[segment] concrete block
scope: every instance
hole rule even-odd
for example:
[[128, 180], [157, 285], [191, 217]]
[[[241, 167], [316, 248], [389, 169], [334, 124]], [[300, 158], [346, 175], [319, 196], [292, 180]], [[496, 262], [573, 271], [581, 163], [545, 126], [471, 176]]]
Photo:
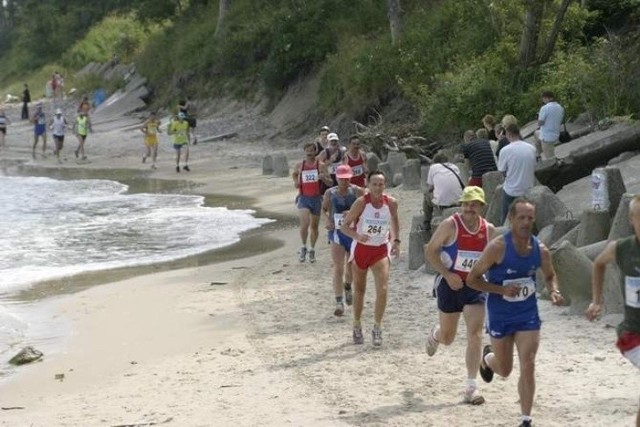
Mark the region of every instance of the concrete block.
[[390, 166], [391, 170], [394, 175], [397, 173], [402, 173], [404, 167], [407, 162], [407, 155], [403, 152], [389, 151], [387, 157], [386, 161]]
[[262, 166], [262, 175], [271, 175], [273, 172], [273, 159], [271, 155], [267, 155], [263, 157]]
[[[375, 171], [379, 169], [379, 165], [381, 162], [380, 158], [374, 153], [370, 152], [366, 154], [366, 162], [367, 170], [370, 171]], [[387, 175], [389, 179], [391, 177]]]
[[[503, 225], [501, 221], [502, 199], [502, 185], [500, 184], [495, 188], [493, 196], [491, 198], [491, 202], [487, 206], [485, 210], [485, 217], [488, 221], [496, 226], [500, 226]], [[485, 197], [487, 196], [485, 192]]]
[[420, 185], [421, 191], [422, 193], [426, 193], [427, 189], [427, 180], [430, 167], [430, 165], [421, 165], [421, 172]]
[[556, 219], [553, 223], [546, 226], [541, 229], [537, 236], [542, 242], [549, 247], [550, 247], [557, 241], [578, 225], [580, 221], [576, 219]]
[[284, 153], [278, 153], [273, 155], [273, 175], [280, 177], [286, 177], [290, 175], [288, 161]]
[[390, 165], [386, 162], [382, 162], [378, 164], [377, 170], [383, 172], [386, 178], [387, 187], [393, 187], [393, 176], [392, 174]]
[[592, 264], [591, 260], [568, 241], [563, 241], [552, 254], [552, 263], [557, 275], [559, 288], [571, 306], [570, 311], [571, 314], [582, 314], [587, 307], [591, 300], [591, 282]]
[[629, 204], [634, 195], [625, 192], [621, 197], [614, 217], [612, 221], [608, 238], [610, 240], [614, 240], [632, 235], [633, 234], [633, 230], [629, 221]]
[[577, 242], [577, 238], [581, 228], [581, 224], [579, 224], [573, 228], [554, 242], [551, 247], [552, 250], [556, 249], [564, 242], [568, 242], [575, 246]]
[[557, 218], [567, 218], [568, 207], [546, 186], [536, 186], [526, 191], [525, 196], [533, 201], [536, 207], [536, 229], [541, 230], [546, 226], [554, 223]]
[[411, 270], [416, 270], [420, 268], [424, 263], [424, 235], [422, 231], [411, 231], [409, 234], [409, 241], [408, 268]]
[[421, 231], [424, 227], [424, 214], [420, 214], [418, 215], [414, 215], [412, 218], [410, 231]]
[[579, 247], [580, 252], [587, 256], [593, 262], [597, 256], [603, 251], [606, 246], [608, 242], [607, 240], [603, 240], [598, 242], [587, 245], [588, 246]]
[[392, 181], [393, 187], [396, 187], [403, 184], [403, 174], [401, 173], [394, 173]]
[[599, 211], [591, 209], [588, 209], [584, 211], [581, 219], [580, 226], [576, 242], [576, 246], [581, 247], [606, 239], [609, 235], [610, 223], [609, 211], [605, 210]]
[[614, 262], [607, 265], [605, 272], [603, 288], [603, 298], [604, 314], [619, 314], [624, 313], [624, 307], [625, 307], [622, 289], [620, 282], [620, 270]]
[[603, 168], [607, 178], [607, 189], [609, 201], [609, 212], [612, 219], [615, 216], [621, 199], [625, 193], [626, 189], [620, 169], [618, 167], [608, 166]]
[[421, 165], [420, 160], [416, 159], [409, 159], [406, 163], [402, 169], [403, 181], [403, 188], [406, 190], [416, 190], [420, 188], [421, 180]]
[[495, 189], [504, 182], [504, 177], [503, 172], [495, 171], [485, 173], [482, 177], [483, 189], [485, 193], [485, 199], [487, 206], [491, 203], [495, 195]]

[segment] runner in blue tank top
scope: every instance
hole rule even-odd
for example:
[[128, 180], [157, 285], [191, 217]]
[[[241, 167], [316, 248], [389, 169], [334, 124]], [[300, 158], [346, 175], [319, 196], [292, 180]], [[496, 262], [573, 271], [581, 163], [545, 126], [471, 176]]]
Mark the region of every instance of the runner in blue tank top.
[[364, 194], [364, 189], [349, 182], [353, 175], [350, 165], [339, 165], [336, 171], [337, 185], [327, 190], [323, 197], [322, 209], [325, 216], [325, 221], [331, 250], [333, 265], [333, 277], [332, 281], [336, 303], [334, 315], [338, 317], [344, 315], [344, 303], [351, 307], [353, 295], [351, 287], [352, 279], [352, 273], [348, 260], [352, 243], [352, 239], [340, 231], [344, 218], [357, 198]]
[[[467, 276], [467, 284], [474, 289], [489, 293], [486, 303], [487, 321], [487, 330], [491, 338], [492, 345], [485, 346], [480, 371], [482, 377], [487, 383], [492, 380], [494, 372], [503, 377], [507, 377], [513, 369], [513, 357], [514, 343], [517, 350], [520, 368], [520, 376], [518, 386], [521, 411], [521, 427], [531, 427], [531, 413], [535, 392], [535, 359], [539, 344], [541, 323], [538, 313], [536, 290], [536, 270], [541, 268], [550, 293], [551, 300], [554, 305], [561, 305], [564, 301], [558, 289], [557, 277], [551, 261], [551, 254], [544, 244], [531, 234], [535, 220], [535, 205], [526, 198], [518, 198], [510, 205], [509, 214], [510, 231], [490, 242]], [[482, 276], [488, 272], [488, 282]]]

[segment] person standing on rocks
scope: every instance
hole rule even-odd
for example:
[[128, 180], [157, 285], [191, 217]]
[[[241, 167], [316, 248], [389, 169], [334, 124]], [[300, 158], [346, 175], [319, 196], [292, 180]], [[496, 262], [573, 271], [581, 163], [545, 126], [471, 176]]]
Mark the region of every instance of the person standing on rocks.
[[[328, 186], [331, 182], [331, 179], [327, 172], [326, 167], [316, 156], [317, 155], [315, 142], [309, 142], [304, 145], [305, 157], [301, 162], [297, 163], [292, 174], [295, 188], [299, 190], [296, 199], [296, 205], [299, 211], [300, 223], [300, 234], [302, 245], [299, 254], [299, 261], [304, 262], [308, 254], [309, 262], [314, 263], [316, 259], [315, 256], [315, 245], [317, 241], [319, 233], [319, 222], [323, 199], [320, 184], [323, 180]], [[306, 247], [308, 241], [310, 246]]]
[[29, 89], [27, 83], [24, 83], [24, 88], [22, 96], [22, 102], [23, 102], [21, 115], [21, 119], [24, 120], [29, 120], [29, 112], [28, 105], [31, 101], [31, 98]]
[[450, 345], [455, 338], [461, 313], [464, 317], [467, 334], [466, 362], [467, 378], [463, 394], [465, 403], [480, 406], [485, 400], [478, 391], [476, 380], [480, 365], [482, 346], [482, 329], [484, 321], [484, 312], [485, 294], [469, 287], [466, 283], [467, 276], [472, 267], [476, 263], [487, 244], [495, 235], [495, 227], [480, 216], [485, 206], [484, 191], [478, 186], [467, 186], [459, 199], [462, 205], [460, 211], [452, 215], [439, 224], [430, 241], [425, 247], [425, 258], [438, 274], [434, 282], [434, 291], [436, 295], [440, 321], [429, 331], [425, 348], [429, 357], [435, 354], [440, 343]]
[[376, 293], [374, 317], [374, 325], [372, 331], [372, 342], [374, 346], [382, 346], [382, 321], [386, 307], [391, 257], [397, 257], [400, 250], [398, 204], [396, 199], [385, 194], [386, 178], [382, 171], [371, 171], [367, 177], [368, 187], [368, 192], [356, 200], [346, 216], [340, 229], [342, 233], [353, 239], [350, 258], [352, 264], [353, 274], [354, 297], [353, 306], [353, 344], [364, 344], [361, 321], [368, 270], [372, 271], [376, 288]]
[[532, 145], [527, 142], [521, 140], [519, 127], [515, 124], [511, 123], [505, 129], [506, 136], [509, 142], [500, 152], [500, 156], [498, 160], [498, 171], [505, 173], [505, 178], [502, 190], [503, 193], [501, 223], [505, 221], [512, 201], [519, 197], [523, 196], [531, 188], [535, 185], [536, 150]]
[[477, 138], [473, 130], [469, 130], [464, 133], [464, 142], [462, 148], [465, 161], [465, 165], [470, 172], [470, 178], [467, 185], [482, 187], [482, 177], [485, 173], [497, 170], [496, 163], [494, 157], [494, 153], [488, 140]]
[[42, 153], [43, 157], [46, 157], [46, 145], [47, 141], [46, 126], [46, 117], [44, 112], [42, 103], [37, 103], [36, 110], [31, 120], [34, 125], [34, 140], [32, 150], [32, 158], [36, 160], [36, 150], [39, 139], [42, 138], [43, 143], [42, 146]]
[[189, 123], [187, 122], [185, 112], [180, 111], [177, 116], [169, 123], [168, 134], [173, 136], [173, 147], [176, 153], [176, 174], [181, 172], [180, 163], [181, 155], [184, 159], [182, 170], [190, 172], [190, 169], [188, 165], [189, 157]]
[[52, 132], [54, 142], [55, 146], [54, 149], [54, 153], [57, 157], [58, 163], [62, 163], [60, 156], [63, 147], [65, 134], [65, 130], [68, 126], [68, 122], [64, 116], [62, 111], [59, 107], [55, 112], [54, 118], [49, 122], [49, 127]]
[[362, 188], [366, 188], [366, 176], [368, 172], [366, 164], [366, 156], [364, 152], [361, 148], [361, 141], [358, 135], [354, 135], [349, 138], [348, 148], [343, 158], [343, 163], [348, 165], [351, 167], [353, 175], [350, 182]]
[[542, 154], [545, 159], [555, 159], [555, 145], [559, 142], [559, 138], [562, 124], [564, 119], [564, 109], [555, 99], [554, 93], [550, 91], [543, 91], [542, 98], [543, 105], [539, 111], [538, 116], [538, 121], [539, 129], [534, 134], [538, 157]]
[[433, 163], [429, 168], [426, 185], [427, 190], [423, 198], [423, 208], [424, 218], [423, 229], [428, 238], [431, 234], [431, 223], [435, 209], [441, 211], [448, 208], [459, 206], [459, 200], [462, 195], [464, 184], [460, 176], [460, 172], [457, 166], [450, 162], [446, 153], [442, 151], [438, 151], [433, 158]]
[[338, 167], [336, 173], [338, 185], [327, 190], [323, 197], [322, 209], [326, 216], [325, 220], [330, 242], [333, 265], [333, 285], [336, 303], [334, 315], [339, 317], [344, 314], [344, 304], [352, 306], [352, 271], [348, 260], [352, 239], [340, 231], [344, 217], [358, 197], [364, 195], [364, 189], [350, 182], [353, 176], [351, 166], [342, 164]]
[[88, 115], [84, 112], [80, 112], [76, 118], [76, 121], [74, 125], [74, 132], [78, 140], [78, 146], [75, 152], [75, 157], [84, 160], [88, 159], [85, 153], [85, 145], [87, 137], [89, 132], [92, 132], [92, 126], [91, 121]]
[[512, 373], [514, 346], [517, 351], [520, 369], [518, 389], [521, 414], [520, 427], [530, 427], [532, 423], [531, 414], [535, 393], [535, 360], [540, 341], [541, 322], [538, 311], [536, 276], [536, 270], [541, 269], [550, 294], [551, 302], [555, 305], [562, 305], [564, 300], [559, 290], [557, 277], [551, 261], [551, 254], [547, 247], [532, 234], [535, 218], [535, 205], [526, 198], [517, 198], [512, 204], [509, 211], [510, 231], [490, 241], [468, 274], [467, 283], [470, 287], [478, 291], [487, 293], [486, 308], [486, 328], [492, 343], [484, 347], [481, 361], [480, 374], [485, 382], [491, 382], [495, 373], [506, 378]]
[[[618, 325], [617, 330], [618, 339], [616, 345], [620, 351], [636, 368], [640, 369], [640, 195], [635, 195], [629, 203], [629, 217], [634, 234], [625, 238], [610, 242], [594, 261], [592, 277], [592, 301], [586, 312], [586, 317], [592, 321], [598, 318], [602, 314], [603, 285], [606, 266], [610, 263], [615, 263], [619, 268], [621, 275], [621, 286], [625, 304], [623, 321]], [[636, 427], [640, 427], [640, 403], [636, 419]]]

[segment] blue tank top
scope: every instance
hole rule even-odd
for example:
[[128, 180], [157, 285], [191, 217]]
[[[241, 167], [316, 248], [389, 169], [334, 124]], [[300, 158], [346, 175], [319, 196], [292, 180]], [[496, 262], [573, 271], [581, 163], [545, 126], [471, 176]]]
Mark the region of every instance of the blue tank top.
[[488, 316], [492, 320], [515, 322], [525, 321], [538, 316], [535, 279], [537, 270], [541, 265], [541, 258], [539, 241], [535, 236], [531, 236], [532, 250], [527, 256], [522, 256], [517, 253], [513, 244], [511, 231], [504, 235], [505, 245], [505, 251], [503, 261], [499, 264], [493, 265], [488, 272], [488, 282], [495, 284], [516, 284], [521, 287], [520, 294], [512, 298], [493, 293], [489, 293], [486, 303]]
[[333, 187], [330, 189], [331, 211], [331, 215], [342, 213], [345, 211], [349, 210], [357, 198], [356, 191], [354, 187], [350, 185], [347, 194], [344, 196], [340, 195], [337, 190], [337, 187]]

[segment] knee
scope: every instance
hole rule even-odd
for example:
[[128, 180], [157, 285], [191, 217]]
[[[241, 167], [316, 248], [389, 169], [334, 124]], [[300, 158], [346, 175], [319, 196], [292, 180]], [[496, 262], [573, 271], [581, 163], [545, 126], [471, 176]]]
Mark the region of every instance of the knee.
[[441, 328], [439, 332], [439, 337], [438, 341], [442, 344], [446, 346], [450, 345], [452, 344], [454, 340], [456, 335], [456, 331], [445, 330]]

